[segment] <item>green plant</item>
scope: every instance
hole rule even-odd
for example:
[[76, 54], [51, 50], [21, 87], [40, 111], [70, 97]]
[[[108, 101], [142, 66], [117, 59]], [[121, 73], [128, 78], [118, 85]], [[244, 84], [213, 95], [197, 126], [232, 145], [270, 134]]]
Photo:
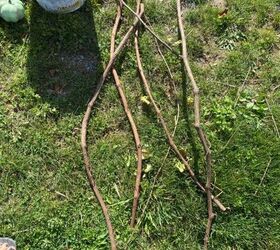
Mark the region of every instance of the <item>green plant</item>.
[[271, 51], [276, 45], [279, 41], [279, 38], [276, 31], [272, 29], [267, 29], [262, 28], [264, 29], [259, 29], [253, 33], [253, 39], [255, 40], [256, 46], [264, 52]]
[[234, 107], [234, 101], [228, 96], [227, 96], [221, 100], [215, 101], [212, 105], [211, 109], [207, 108], [204, 109], [204, 115], [210, 120], [211, 126], [214, 129], [218, 132], [221, 132], [228, 133], [232, 131], [234, 124], [235, 121], [237, 117], [237, 112]]
[[274, 28], [277, 30], [280, 28], [280, 13], [276, 13], [274, 16], [273, 23], [272, 23]]
[[228, 134], [232, 131], [235, 126], [235, 122], [238, 121], [244, 120], [248, 123], [255, 124], [256, 128], [260, 128], [262, 124], [262, 120], [265, 116], [268, 109], [264, 99], [253, 92], [248, 91], [250, 90], [246, 90], [241, 93], [241, 97], [235, 100], [237, 101], [232, 100], [229, 96], [225, 96], [222, 100], [215, 101], [210, 108], [204, 108], [204, 115], [209, 121], [211, 128], [216, 130], [219, 133]]
[[219, 38], [218, 43], [220, 47], [224, 49], [233, 50], [237, 44], [237, 43], [241, 41], [246, 40], [246, 35], [239, 29], [238, 29], [237, 25], [233, 25], [233, 26], [228, 27], [225, 31]]
[[238, 103], [239, 113], [243, 118], [247, 120], [247, 122], [253, 122], [256, 126], [256, 128], [260, 128], [262, 124], [262, 120], [265, 116], [268, 109], [264, 98], [255, 93], [253, 93], [247, 90], [242, 93]]

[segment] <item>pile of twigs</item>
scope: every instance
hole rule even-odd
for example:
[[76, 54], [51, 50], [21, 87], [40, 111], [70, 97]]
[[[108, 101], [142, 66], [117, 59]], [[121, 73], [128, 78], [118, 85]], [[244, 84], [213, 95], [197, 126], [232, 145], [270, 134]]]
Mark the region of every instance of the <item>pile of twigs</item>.
[[[181, 1], [177, 0], [177, 10], [178, 24], [181, 41], [181, 48], [182, 54], [177, 53], [170, 45], [160, 38], [144, 20], [148, 20], [145, 17], [144, 5], [140, 0], [136, 0], [136, 9], [134, 12], [123, 0], [119, 0], [117, 4], [117, 13], [111, 37], [110, 59], [97, 85], [92, 98], [89, 102], [82, 121], [81, 142], [86, 172], [91, 187], [102, 209], [106, 222], [109, 234], [111, 245], [111, 249], [117, 249], [117, 244], [115, 239], [114, 230], [110, 219], [108, 210], [96, 184], [93, 174], [87, 147], [87, 130], [91, 112], [108, 75], [112, 74], [118, 92], [126, 115], [131, 127], [134, 138], [137, 155], [137, 174], [135, 184], [134, 196], [131, 215], [130, 226], [134, 227], [136, 223], [138, 202], [139, 201], [142, 172], [142, 153], [141, 142], [139, 134], [127, 101], [127, 99], [117, 71], [114, 66], [118, 56], [128, 43], [132, 41], [132, 35], [134, 38], [134, 43], [137, 66], [140, 78], [147, 96], [148, 96], [163, 128], [170, 147], [174, 153], [184, 165], [194, 183], [202, 192], [206, 194], [208, 210], [208, 220], [204, 240], [204, 248], [207, 249], [212, 225], [215, 215], [213, 211], [213, 201], [221, 211], [227, 210], [220, 201], [213, 195], [211, 190], [212, 174], [212, 158], [208, 140], [201, 126], [200, 119], [200, 100], [199, 89], [197, 85], [190, 66], [187, 53], [186, 39], [181, 14]], [[200, 142], [204, 150], [205, 155], [206, 175], [206, 184], [200, 182], [192, 169], [188, 160], [180, 151], [174, 141], [173, 135], [169, 130], [161, 111], [153, 97], [148, 81], [145, 75], [141, 57], [141, 51], [139, 45], [139, 34], [141, 25], [155, 38], [157, 45], [160, 43], [175, 54], [184, 66], [185, 73], [188, 75], [193, 90], [194, 104], [194, 125]], [[135, 20], [122, 39], [118, 46], [116, 46], [116, 40], [117, 32], [120, 26], [124, 7], [134, 14]]]

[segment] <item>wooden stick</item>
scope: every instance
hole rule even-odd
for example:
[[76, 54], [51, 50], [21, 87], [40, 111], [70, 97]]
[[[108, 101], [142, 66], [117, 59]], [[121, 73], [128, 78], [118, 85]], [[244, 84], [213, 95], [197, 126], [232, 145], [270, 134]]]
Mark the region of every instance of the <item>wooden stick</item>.
[[123, 0], [121, 0], [123, 5], [138, 18], [138, 19], [151, 34], [161, 43], [169, 50], [174, 54], [179, 57], [180, 57], [179, 53], [176, 51], [169, 45], [156, 34], [149, 26], [149, 25], [146, 24], [139, 14], [132, 10], [132, 8], [126, 4]]
[[[178, 148], [174, 142], [173, 138], [171, 135], [162, 115], [161, 112], [156, 103], [151, 92], [149, 85], [145, 76], [141, 60], [140, 52], [139, 51], [138, 39], [138, 35], [136, 32], [135, 39], [135, 47], [137, 63], [140, 76], [144, 86], [144, 88], [154, 108], [167, 137], [168, 142], [174, 152], [184, 165], [189, 173], [190, 176], [197, 186], [204, 192], [206, 192], [204, 185], [199, 182], [194, 173], [188, 162], [180, 152]], [[226, 211], [226, 209], [218, 199], [213, 196], [210, 196], [213, 200], [222, 211]]]
[[272, 112], [272, 111], [271, 107], [267, 98], [265, 100], [269, 111], [271, 115], [272, 120], [274, 125], [275, 130], [278, 138], [280, 138], [280, 135], [278, 127], [276, 121]]
[[208, 216], [208, 220], [204, 240], [204, 249], [208, 249], [208, 244], [213, 220], [215, 216], [213, 212], [212, 199], [211, 185], [212, 179], [212, 158], [210, 149], [208, 143], [207, 138], [200, 124], [200, 100], [199, 89], [194, 78], [192, 71], [190, 67], [188, 59], [187, 50], [186, 39], [184, 29], [181, 13], [181, 1], [177, 0], [177, 12], [179, 29], [182, 43], [182, 60], [186, 71], [188, 75], [193, 89], [194, 101], [194, 111], [195, 121], [194, 126], [197, 132], [205, 153], [207, 174], [207, 177], [205, 189], [207, 196]]
[[[120, 53], [127, 43], [131, 35], [136, 28], [139, 21], [140, 20], [136, 19], [133, 24], [128, 31], [111, 57], [96, 87], [95, 92], [92, 98], [89, 102], [85, 113], [83, 118], [81, 132], [81, 144], [84, 161], [86, 173], [90, 186], [96, 197], [101, 207], [106, 223], [108, 229], [111, 246], [111, 250], [116, 250], [117, 248], [112, 223], [111, 223], [107, 207], [98, 188], [97, 187], [92, 172], [92, 168], [90, 163], [90, 159], [88, 151], [87, 140], [87, 129], [90, 118], [91, 112], [96, 100], [105, 81], [113, 66], [117, 56]], [[144, 13], [140, 13], [141, 16]]]
[[252, 69], [253, 68], [249, 67], [248, 71], [245, 77], [241, 86], [242, 87], [238, 87], [236, 98], [234, 105], [235, 108], [240, 98], [240, 96], [244, 88], [250, 74]]
[[[154, 38], [156, 46], [157, 49], [160, 55], [163, 60], [168, 71], [168, 73], [171, 79], [173, 90], [173, 92], [177, 95], [177, 89], [174, 81], [174, 77], [172, 73], [168, 63], [164, 55], [165, 54], [163, 54], [158, 41], [156, 38]], [[147, 18], [148, 17], [146, 17], [148, 25], [151, 27], [151, 24]], [[176, 98], [178, 97], [176, 95]]]
[[267, 172], [272, 160], [271, 156], [269, 160], [269, 161], [263, 175], [259, 184], [254, 194], [255, 197], [257, 195], [258, 191], [262, 184], [267, 173]]
[[177, 89], [175, 84], [173, 75], [167, 61], [166, 61], [165, 57], [162, 52], [159, 45], [157, 40], [155, 39], [157, 49], [159, 53], [165, 64], [168, 71], [168, 73], [171, 79], [173, 91], [174, 92], [176, 93], [176, 99], [177, 97]]
[[[137, 210], [140, 194], [140, 189], [142, 173], [142, 149], [141, 142], [137, 127], [130, 110], [128, 104], [126, 96], [123, 88], [118, 74], [115, 68], [113, 67], [112, 71], [116, 87], [120, 96], [123, 107], [131, 127], [135, 143], [137, 154], [137, 172], [135, 184], [134, 197], [132, 209], [131, 219], [130, 226], [134, 227], [135, 225]], [[119, 26], [121, 20], [122, 10], [123, 6], [120, 0], [118, 7], [117, 14], [112, 34], [111, 41], [111, 58], [115, 49], [115, 41], [117, 30]], [[137, 14], [140, 10], [140, 0], [138, 0], [137, 5]]]

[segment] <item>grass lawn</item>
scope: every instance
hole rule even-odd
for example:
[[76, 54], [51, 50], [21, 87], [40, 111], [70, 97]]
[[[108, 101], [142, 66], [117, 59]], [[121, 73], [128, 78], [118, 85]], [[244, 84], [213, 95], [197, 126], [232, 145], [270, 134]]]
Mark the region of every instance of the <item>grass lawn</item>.
[[[78, 249], [89, 250], [109, 248], [107, 230], [102, 213], [87, 183], [80, 146], [80, 134], [81, 122], [87, 103], [93, 92], [96, 82], [109, 58], [110, 38], [116, 10], [115, 1], [88, 0], [85, 6], [78, 11], [68, 15], [53, 15], [42, 10], [35, 1], [26, 1], [26, 19], [16, 24], [8, 24], [0, 19], [0, 236], [11, 237], [17, 241], [18, 249], [64, 249]], [[228, 0], [229, 12], [219, 19], [218, 11], [203, 0], [185, 1], [184, 21], [191, 65], [201, 90], [201, 98], [203, 126], [211, 142], [214, 162], [214, 194], [218, 195], [222, 189], [220, 199], [231, 210], [223, 214], [215, 207], [218, 214], [213, 226], [209, 247], [216, 250], [267, 249], [280, 249], [280, 86], [280, 4], [278, 0]], [[161, 250], [172, 249], [193, 250], [202, 248], [207, 215], [206, 198], [194, 185], [186, 172], [181, 173], [177, 168], [179, 163], [172, 151], [165, 157], [168, 151], [165, 135], [151, 106], [143, 102], [144, 91], [137, 72], [133, 41], [119, 57], [116, 67], [119, 73], [140, 133], [145, 152], [144, 169], [148, 170], [143, 176], [137, 229], [133, 230], [128, 227], [131, 210], [136, 169], [135, 149], [132, 135], [111, 76], [107, 80], [93, 112], [89, 128], [89, 149], [97, 183], [107, 204], [116, 233], [119, 249], [148, 249]], [[178, 123], [176, 127], [175, 139], [182, 152], [187, 152], [190, 162], [204, 182], [203, 152], [198, 142], [192, 124], [193, 118], [191, 86], [184, 84], [180, 61], [166, 49], [162, 49], [174, 77], [175, 91], [164, 62], [158, 53], [154, 39], [143, 30], [140, 36], [140, 45], [146, 76], [170, 129], [174, 129], [177, 112], [177, 103], [180, 104]], [[175, 0], [146, 0], [145, 7], [146, 15], [155, 31], [179, 52], [176, 6]], [[119, 36], [124, 34], [134, 17], [126, 10]], [[161, 166], [162, 170], [150, 197], [155, 175]], [[142, 212], [147, 203], [147, 211]], [[135, 1], [129, 0], [132, 7]]]

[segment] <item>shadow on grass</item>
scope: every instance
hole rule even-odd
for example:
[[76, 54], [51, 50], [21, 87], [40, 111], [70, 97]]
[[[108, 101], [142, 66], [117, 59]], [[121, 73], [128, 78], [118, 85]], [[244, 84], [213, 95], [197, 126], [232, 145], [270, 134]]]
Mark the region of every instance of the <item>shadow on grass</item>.
[[100, 61], [100, 54], [93, 16], [93, 10], [90, 1], [86, 1], [86, 4], [79, 10], [73, 13], [60, 15], [49, 13], [44, 10], [34, 1], [31, 6], [30, 23], [30, 40], [28, 57], [27, 62], [27, 70], [28, 80], [30, 84], [45, 101], [49, 103], [61, 113], [72, 113], [77, 114], [83, 112], [86, 104], [92, 94], [97, 79], [101, 72], [102, 65]]
[[[24, 37], [25, 39], [28, 35], [28, 23], [26, 19], [24, 19], [15, 24], [16, 23], [9, 23], [5, 22], [1, 17], [0, 20], [0, 26], [3, 32], [3, 34], [1, 34], [1, 30], [0, 29], [0, 34], [4, 36], [4, 39], [14, 44], [23, 44], [25, 41]], [[0, 53], [2, 52], [0, 48]]]

